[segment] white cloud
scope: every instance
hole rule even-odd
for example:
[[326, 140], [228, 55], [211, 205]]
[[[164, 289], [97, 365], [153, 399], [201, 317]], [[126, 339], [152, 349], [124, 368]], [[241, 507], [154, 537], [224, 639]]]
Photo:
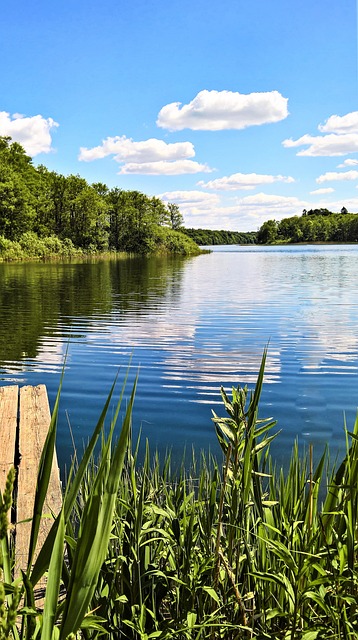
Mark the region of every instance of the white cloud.
[[[318, 130], [322, 133], [328, 134], [321, 136], [312, 136], [307, 134], [295, 140], [287, 139], [282, 142], [283, 146], [289, 148], [294, 147], [307, 146], [307, 148], [298, 152], [297, 156], [341, 156], [358, 151], [358, 111], [354, 111], [342, 116], [333, 115], [328, 118], [325, 123], [318, 126]], [[347, 165], [356, 163], [353, 161], [346, 161]]]
[[181, 207], [187, 207], [199, 209], [207, 209], [208, 206], [215, 206], [220, 203], [220, 199], [218, 195], [204, 192], [197, 190], [191, 190], [189, 191], [181, 190], [166, 192], [157, 196], [165, 202], [174, 202]]
[[269, 184], [276, 182], [292, 183], [296, 181], [290, 176], [275, 175], [277, 176], [253, 173], [249, 174], [237, 173], [230, 176], [226, 176], [222, 178], [215, 179], [208, 182], [201, 181], [197, 184], [203, 188], [226, 191], [247, 190], [255, 189], [258, 185]]
[[41, 153], [48, 153], [52, 150], [51, 145], [52, 141], [51, 136], [51, 130], [60, 125], [51, 118], [45, 118], [41, 115], [27, 117], [21, 114], [15, 114], [11, 115], [3, 110], [0, 114], [0, 136], [10, 136], [15, 141], [21, 144], [29, 155], [35, 156]]
[[335, 181], [351, 181], [358, 180], [358, 171], [351, 170], [346, 172], [328, 172], [320, 176], [315, 180], [319, 184], [326, 182]]
[[282, 142], [283, 146], [287, 148], [307, 146], [308, 148], [297, 153], [298, 156], [340, 156], [350, 154], [358, 151], [358, 133], [340, 134], [331, 134], [324, 136], [312, 136], [307, 134], [297, 139], [298, 140], [287, 139]]
[[176, 131], [188, 128], [194, 130], [208, 130], [212, 131], [230, 129], [243, 129], [250, 126], [276, 122], [284, 119], [288, 116], [287, 101], [278, 91], [244, 94], [229, 91], [203, 90], [188, 104], [183, 105], [179, 102], [170, 103], [163, 107], [158, 114], [157, 125], [162, 128]]
[[297, 197], [279, 196], [281, 195], [267, 194], [262, 192], [257, 194], [244, 197], [236, 201], [240, 206], [251, 207], [264, 207], [273, 210], [278, 210], [286, 212], [297, 212], [297, 207], [299, 210], [302, 204]]
[[338, 165], [337, 164], [337, 168], [345, 168], [348, 166], [357, 166], [358, 164], [358, 159], [354, 159], [351, 158], [344, 160], [344, 162]]
[[326, 133], [336, 133], [340, 134], [353, 133], [358, 133], [358, 111], [354, 111], [347, 114], [343, 116], [333, 115], [329, 117], [323, 125], [321, 123], [318, 127], [319, 131]]
[[327, 188], [321, 188], [311, 191], [310, 194], [315, 195], [321, 195], [331, 193], [335, 191], [333, 188], [329, 187]]
[[84, 147], [80, 147], [79, 160], [88, 162], [112, 155], [117, 163], [123, 164], [118, 174], [176, 175], [204, 172], [212, 172], [211, 167], [188, 159], [195, 157], [194, 145], [190, 142], [167, 143], [162, 140], [154, 138], [142, 141], [135, 141], [125, 136], [107, 137], [99, 146], [88, 149]]
[[127, 163], [120, 169], [119, 174], [134, 174], [157, 175], [179, 175], [186, 174], [207, 173], [213, 171], [208, 165], [189, 160], [184, 159], [170, 162], [168, 161], [161, 161], [137, 163]]
[[113, 155], [116, 162], [130, 162], [139, 163], [163, 161], [173, 161], [185, 158], [191, 158], [195, 156], [194, 146], [191, 142], [167, 143], [162, 140], [154, 138], [137, 142], [124, 136], [107, 137], [99, 146], [89, 149], [82, 147], [80, 149], [79, 160], [84, 161], [91, 161]]
[[219, 194], [203, 192], [196, 190], [191, 191], [176, 191], [159, 194], [160, 198], [166, 202], [174, 202], [178, 204], [184, 217], [185, 226], [189, 227], [246, 231], [256, 230], [268, 219], [279, 219], [293, 215], [300, 215], [303, 208], [309, 208], [309, 203], [300, 201], [296, 198], [262, 193], [241, 198], [230, 198], [228, 205], [223, 203]]
[[[329, 211], [334, 211], [339, 212], [343, 206], [351, 213], [358, 212], [358, 198], [347, 198], [336, 200], [323, 199], [315, 203], [315, 208], [320, 209], [329, 209]], [[304, 208], [308, 210], [312, 208], [312, 203], [306, 203]]]

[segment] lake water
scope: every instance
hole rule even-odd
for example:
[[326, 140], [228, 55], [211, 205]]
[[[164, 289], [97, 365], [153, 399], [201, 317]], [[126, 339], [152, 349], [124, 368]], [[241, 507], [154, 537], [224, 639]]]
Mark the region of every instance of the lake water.
[[176, 456], [181, 456], [184, 446], [217, 450], [210, 409], [223, 414], [218, 388], [255, 382], [264, 346], [270, 342], [261, 407], [261, 417], [273, 416], [282, 431], [273, 449], [279, 461], [285, 460], [296, 436], [302, 445], [312, 441], [317, 452], [327, 441], [335, 449], [343, 446], [343, 420], [345, 411], [349, 426], [354, 419], [358, 403], [358, 246], [311, 245], [286, 247], [215, 247], [212, 253], [188, 259], [174, 258], [131, 259], [59, 264], [0, 264], [0, 384], [46, 384], [53, 406], [67, 344], [68, 352], [59, 423], [58, 446], [61, 465], [68, 461], [72, 448], [68, 425], [69, 420], [77, 445], [87, 438], [95, 423], [119, 366], [121, 382], [131, 356], [130, 385], [139, 367], [139, 382], [134, 415], [134, 431], [149, 439], [152, 448], [171, 448]]

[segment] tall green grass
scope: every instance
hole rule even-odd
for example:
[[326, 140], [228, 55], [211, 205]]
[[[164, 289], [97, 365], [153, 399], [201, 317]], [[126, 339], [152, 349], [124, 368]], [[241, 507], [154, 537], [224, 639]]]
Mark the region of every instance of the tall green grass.
[[[301, 456], [295, 444], [288, 470], [276, 469], [270, 453], [275, 423], [259, 417], [259, 403], [265, 364], [264, 354], [255, 389], [233, 388], [231, 398], [221, 389], [225, 416], [213, 414], [214, 425], [222, 451], [222, 459], [193, 454], [191, 465], [173, 470], [169, 455], [162, 464], [157, 455], [151, 456], [148, 446], [143, 461], [138, 464], [137, 447], [132, 444], [130, 423], [134, 389], [125, 414], [120, 437], [114, 445], [115, 424], [120, 411], [120, 401], [106, 439], [102, 432], [112, 395], [112, 390], [80, 466], [72, 469], [64, 497], [63, 508], [34, 566], [30, 556], [28, 571], [17, 584], [11, 577], [13, 552], [7, 526], [0, 526], [3, 580], [0, 590], [0, 638], [99, 638], [146, 640], [157, 638], [199, 639], [280, 638], [285, 640], [350, 639], [358, 637], [357, 591], [358, 585], [357, 538], [358, 419], [350, 433], [346, 427], [346, 458], [330, 470], [327, 453], [314, 465], [312, 450]], [[44, 572], [48, 573], [44, 612], [37, 610], [33, 590]], [[7, 514], [12, 479], [1, 501], [1, 514]], [[98, 458], [93, 457], [97, 438], [102, 437], [102, 449]]]

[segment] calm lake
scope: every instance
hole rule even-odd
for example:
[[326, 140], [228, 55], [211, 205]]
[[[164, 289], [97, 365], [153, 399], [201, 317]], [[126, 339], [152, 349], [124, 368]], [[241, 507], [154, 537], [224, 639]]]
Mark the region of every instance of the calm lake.
[[229, 390], [233, 385], [254, 383], [264, 347], [270, 341], [260, 417], [274, 416], [282, 432], [275, 442], [274, 451], [279, 461], [285, 460], [296, 436], [301, 444], [313, 443], [317, 452], [327, 441], [335, 450], [344, 446], [343, 430], [344, 412], [350, 427], [354, 419], [358, 403], [358, 245], [284, 247], [214, 247], [212, 253], [188, 259], [168, 258], [115, 260], [59, 264], [0, 264], [0, 384], [46, 384], [53, 405], [67, 346], [68, 352], [59, 423], [58, 447], [61, 466], [68, 461], [72, 451], [69, 421], [77, 444], [81, 447], [93, 428], [118, 369], [120, 383], [132, 355], [128, 391], [139, 367], [139, 382], [134, 415], [134, 432], [141, 427], [143, 439], [148, 438], [152, 448], [171, 448], [176, 456], [181, 456], [184, 447], [217, 451], [210, 409], [224, 415], [219, 394], [220, 384]]

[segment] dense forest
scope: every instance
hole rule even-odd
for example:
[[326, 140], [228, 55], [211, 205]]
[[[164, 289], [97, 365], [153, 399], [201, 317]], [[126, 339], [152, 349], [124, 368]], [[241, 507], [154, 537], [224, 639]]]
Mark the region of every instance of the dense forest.
[[64, 176], [41, 165], [36, 168], [21, 145], [6, 137], [0, 137], [0, 258], [7, 260], [54, 255], [67, 256], [111, 251], [141, 254], [164, 253], [194, 254], [199, 252], [198, 245], [264, 244], [308, 242], [358, 242], [358, 215], [347, 211], [344, 206], [338, 214], [322, 208], [303, 211], [302, 216], [293, 216], [280, 221], [268, 220], [260, 228], [258, 232], [246, 232], [185, 228], [179, 207], [173, 203], [164, 204], [159, 198], [148, 196], [138, 191], [125, 191], [117, 187], [110, 189], [101, 182], [90, 184], [78, 175]]
[[138, 191], [125, 191], [118, 188], [109, 189], [104, 183], [88, 184], [86, 180], [78, 175], [65, 176], [50, 170], [43, 166], [35, 167], [21, 145], [6, 137], [0, 137], [0, 253], [3, 259], [14, 259], [32, 255], [37, 256], [54, 254], [71, 255], [77, 252], [92, 252], [121, 251], [144, 254], [166, 252], [186, 254], [198, 253], [199, 249], [191, 239], [179, 231], [182, 225], [182, 217], [178, 206], [170, 203], [166, 206], [158, 197], [149, 197]]
[[260, 228], [257, 234], [257, 242], [261, 244], [293, 243], [306, 242], [358, 242], [358, 215], [354, 213], [349, 213], [344, 206], [339, 213], [334, 213], [326, 209], [319, 209], [303, 210], [302, 216], [295, 216], [283, 219], [281, 221], [271, 220], [266, 221]]
[[182, 231], [195, 241], [195, 243], [202, 246], [207, 245], [221, 245], [244, 244], [254, 244], [256, 241], [257, 232], [244, 232], [221, 230], [198, 229], [190, 228], [183, 228]]

